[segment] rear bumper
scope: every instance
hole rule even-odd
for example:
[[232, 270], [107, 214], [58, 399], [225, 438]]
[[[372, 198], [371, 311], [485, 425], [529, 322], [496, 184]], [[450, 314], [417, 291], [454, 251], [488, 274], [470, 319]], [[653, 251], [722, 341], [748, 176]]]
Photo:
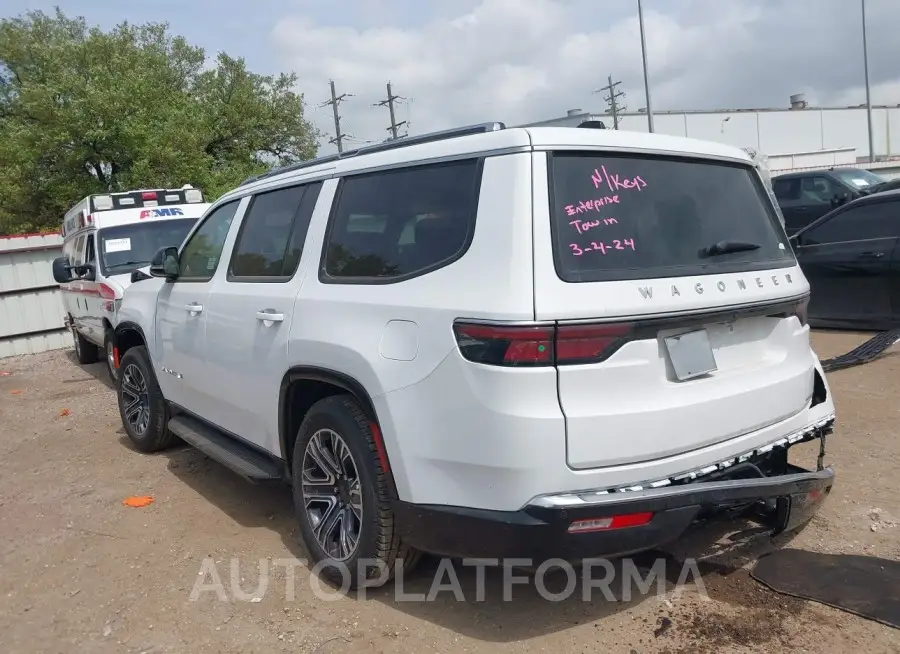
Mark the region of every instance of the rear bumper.
[[[464, 558], [545, 560], [551, 558], [570, 560], [623, 556], [655, 548], [678, 539], [698, 518], [769, 500], [776, 500], [771, 524], [775, 533], [795, 529], [810, 519], [830, 492], [834, 482], [834, 472], [830, 467], [812, 472], [791, 466], [787, 474], [749, 479], [718, 481], [697, 481], [676, 486], [611, 493], [581, 491], [576, 494], [547, 495], [536, 498], [519, 511], [506, 512], [397, 502], [395, 510], [400, 536], [412, 547], [438, 555]], [[639, 526], [580, 533], [568, 533], [573, 521], [652, 512], [650, 521]]]

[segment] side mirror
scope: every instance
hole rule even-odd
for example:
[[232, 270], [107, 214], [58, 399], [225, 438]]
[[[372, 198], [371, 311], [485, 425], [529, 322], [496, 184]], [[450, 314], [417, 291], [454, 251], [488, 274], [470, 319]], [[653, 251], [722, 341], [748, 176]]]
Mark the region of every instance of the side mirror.
[[167, 246], [159, 249], [154, 256], [149, 267], [149, 272], [152, 277], [164, 277], [169, 280], [174, 280], [179, 275], [178, 248], [171, 246]]
[[53, 260], [52, 265], [52, 272], [54, 280], [59, 284], [64, 284], [72, 281], [72, 270], [67, 257], [60, 257]]
[[831, 203], [832, 207], [836, 208], [846, 203], [850, 199], [847, 193], [840, 193], [833, 196]]

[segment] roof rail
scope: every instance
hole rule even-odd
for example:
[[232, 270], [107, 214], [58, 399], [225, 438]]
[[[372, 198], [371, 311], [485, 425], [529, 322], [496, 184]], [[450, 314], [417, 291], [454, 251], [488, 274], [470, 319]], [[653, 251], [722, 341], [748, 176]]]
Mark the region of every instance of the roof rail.
[[383, 142], [340, 153], [320, 157], [283, 166], [246, 179], [238, 186], [243, 186], [256, 181], [273, 176], [360, 155], [367, 154], [447, 139], [506, 129], [506, 125], [501, 122], [487, 122], [462, 127], [433, 132], [415, 136], [403, 136], [395, 139], [391, 138]]
[[325, 156], [298, 162], [275, 168], [245, 180], [238, 186], [243, 186], [250, 183], [282, 173], [289, 172], [327, 163], [340, 159], [353, 156], [358, 152], [358, 148], [350, 151]]
[[243, 186], [252, 182], [258, 179], [264, 175], [265, 173], [261, 174], [260, 174], [249, 177], [242, 181], [238, 186]]
[[505, 124], [501, 122], [487, 122], [413, 136], [400, 137], [375, 144], [361, 147], [357, 153], [361, 155], [384, 151], [426, 143], [476, 134], [502, 130], [506, 128]]

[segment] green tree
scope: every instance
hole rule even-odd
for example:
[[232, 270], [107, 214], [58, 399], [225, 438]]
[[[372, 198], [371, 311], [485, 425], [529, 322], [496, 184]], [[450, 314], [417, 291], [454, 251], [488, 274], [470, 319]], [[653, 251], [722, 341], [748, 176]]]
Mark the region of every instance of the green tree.
[[0, 233], [58, 228], [66, 210], [89, 193], [193, 184], [214, 198], [243, 179], [275, 166], [316, 156], [318, 134], [305, 117], [303, 96], [294, 91], [296, 75], [263, 76], [248, 71], [244, 60], [219, 53], [212, 69], [204, 70], [205, 51], [170, 33], [167, 23], [134, 25], [124, 22], [107, 32], [87, 24], [84, 18], [69, 18], [57, 8], [53, 16], [37, 11], [0, 21]]

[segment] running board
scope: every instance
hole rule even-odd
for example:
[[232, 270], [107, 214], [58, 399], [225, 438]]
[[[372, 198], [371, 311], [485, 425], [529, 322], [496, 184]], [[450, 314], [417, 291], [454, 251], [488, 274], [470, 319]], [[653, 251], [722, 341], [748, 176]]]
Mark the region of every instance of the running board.
[[253, 483], [267, 481], [282, 480], [283, 476], [280, 467], [272, 458], [190, 416], [178, 415], [169, 420], [168, 427], [171, 432], [204, 454], [220, 463]]

